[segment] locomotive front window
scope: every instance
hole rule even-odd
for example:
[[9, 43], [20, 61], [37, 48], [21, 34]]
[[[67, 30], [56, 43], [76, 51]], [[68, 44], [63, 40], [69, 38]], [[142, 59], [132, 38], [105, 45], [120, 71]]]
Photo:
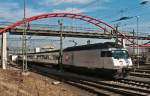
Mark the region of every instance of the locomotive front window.
[[116, 51], [112, 51], [113, 55], [114, 58], [117, 59], [121, 58], [122, 60], [122, 58], [125, 59], [129, 58], [128, 52], [124, 50], [114, 50]]

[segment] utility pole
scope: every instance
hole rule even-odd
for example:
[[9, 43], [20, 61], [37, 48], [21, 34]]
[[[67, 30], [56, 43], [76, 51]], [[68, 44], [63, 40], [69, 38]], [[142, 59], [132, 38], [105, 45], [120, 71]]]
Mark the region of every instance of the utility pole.
[[139, 32], [139, 16], [134, 16], [136, 17], [137, 25], [137, 39], [136, 37], [137, 41], [137, 66], [139, 69], [139, 44], [138, 40]]
[[27, 28], [26, 23], [26, 0], [24, 0], [24, 19], [23, 17], [24, 25], [24, 29], [22, 37], [22, 51], [23, 63], [23, 67], [22, 71], [25, 72], [27, 72], [27, 45], [26, 47], [27, 43], [26, 39], [27, 41], [26, 37], [27, 33], [26, 35], [26, 26]]
[[132, 34], [133, 32], [133, 47], [132, 45], [133, 49], [133, 57], [135, 54], [135, 33], [134, 28]]
[[116, 41], [115, 44], [116, 42], [116, 47], [118, 47], [118, 26], [119, 28], [118, 24], [114, 27], [116, 28], [115, 33], [116, 37]]
[[60, 46], [59, 59], [59, 63], [60, 71], [64, 70], [63, 69], [62, 67], [63, 61], [63, 29], [62, 31], [63, 27], [62, 19], [58, 21], [58, 23], [60, 26]]

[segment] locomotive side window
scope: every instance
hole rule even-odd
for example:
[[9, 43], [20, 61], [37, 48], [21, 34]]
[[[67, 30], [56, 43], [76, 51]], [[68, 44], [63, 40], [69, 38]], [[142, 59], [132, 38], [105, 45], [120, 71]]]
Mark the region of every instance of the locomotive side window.
[[101, 57], [112, 57], [112, 52], [110, 51], [102, 51], [101, 53]]
[[101, 57], [105, 57], [105, 52], [103, 50], [101, 53]]

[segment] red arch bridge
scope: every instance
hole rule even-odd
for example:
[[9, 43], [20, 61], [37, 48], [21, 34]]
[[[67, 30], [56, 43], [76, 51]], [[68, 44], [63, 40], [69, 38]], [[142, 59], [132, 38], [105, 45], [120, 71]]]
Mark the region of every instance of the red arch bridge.
[[[47, 14], [43, 14], [35, 16], [30, 17], [20, 21], [17, 21], [9, 25], [8, 25], [0, 30], [0, 33], [11, 31], [15, 32], [13, 33], [21, 32], [24, 30], [22, 29], [17, 29], [16, 27], [21, 25], [25, 23], [28, 23], [32, 21], [41, 19], [46, 18], [63, 17], [71, 18], [81, 20], [94, 25], [103, 30], [105, 32], [110, 34], [91, 33], [88, 33], [86, 34], [82, 32], [83, 33], [72, 32], [74, 33], [63, 32], [64, 35], [68, 36], [87, 37], [98, 38], [103, 37], [105, 38], [111, 35], [111, 36], [116, 38], [120, 38], [122, 39], [118, 41], [120, 42], [121, 44], [123, 39], [125, 39], [129, 41], [127, 42], [133, 43], [130, 39], [135, 37], [129, 36], [127, 36], [118, 31], [110, 25], [103, 21], [99, 19], [98, 19], [88, 16], [80, 14], [68, 13], [45, 13]], [[39, 32], [44, 31], [42, 30], [35, 30], [29, 29], [28, 31], [27, 29], [27, 34], [30, 33], [30, 34], [34, 32], [37, 33], [37, 32], [41, 34], [44, 34]], [[59, 32], [55, 32], [50, 30], [43, 30], [49, 32], [53, 32], [52, 35], [56, 35], [60, 34]], [[46, 35], [48, 35], [47, 33]]]
[[[66, 13], [45, 13], [47, 14], [43, 14], [35, 16], [34, 16], [27, 18], [24, 19], [20, 21], [17, 21], [11, 24], [6, 26], [0, 30], [0, 34], [3, 33], [2, 44], [2, 68], [5, 69], [6, 69], [7, 61], [7, 51], [6, 36], [5, 32], [8, 32], [12, 30], [12, 29], [16, 29], [16, 27], [22, 25], [22, 24], [26, 25], [25, 24], [35, 20], [37, 20], [45, 18], [63, 17], [71, 18], [80, 20], [84, 21], [88, 23], [90, 23], [96, 26], [101, 29], [105, 32], [110, 33], [112, 36], [117, 38], [116, 40], [122, 44], [123, 46], [123, 42], [124, 38], [126, 40], [128, 40], [128, 42], [135, 45], [130, 39], [129, 37], [124, 34], [122, 34], [122, 33], [118, 31], [110, 25], [103, 21], [99, 19], [98, 19], [88, 16], [82, 14]], [[27, 31], [26, 29], [27, 33], [30, 31], [39, 32], [38, 30], [31, 30]], [[25, 67], [25, 64], [24, 63], [23, 68], [24, 66], [23, 71]], [[118, 38], [121, 38], [121, 40], [118, 40]]]

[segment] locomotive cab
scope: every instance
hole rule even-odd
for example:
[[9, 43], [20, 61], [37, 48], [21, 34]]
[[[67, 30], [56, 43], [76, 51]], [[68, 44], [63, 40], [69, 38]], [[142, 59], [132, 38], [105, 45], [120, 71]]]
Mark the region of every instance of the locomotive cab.
[[118, 49], [114, 48], [110, 48], [107, 50], [103, 50], [101, 51], [101, 55], [102, 59], [105, 59], [105, 57], [107, 61], [104, 62], [109, 63], [109, 67], [108, 65], [107, 68], [115, 69], [126, 68], [130, 68], [132, 66], [132, 62], [130, 57], [129, 56], [128, 51], [125, 49]]
[[117, 68], [117, 71], [116, 78], [124, 77], [127, 76], [131, 68], [132, 64], [131, 58], [130, 58], [127, 50], [121, 49], [120, 50], [116, 50], [112, 51], [112, 57], [114, 65], [114, 68]]
[[131, 58], [130, 58], [127, 50], [123, 48], [117, 49], [119, 48], [108, 48], [110, 49], [105, 50], [107, 49], [103, 49], [101, 52], [101, 56], [104, 62], [103, 61], [104, 68], [110, 70], [108, 69], [116, 70], [116, 74], [115, 72], [116, 75], [114, 75], [116, 79], [116, 77], [118, 78], [119, 76], [119, 78], [123, 76], [123, 77], [127, 75], [132, 67], [132, 63]]
[[114, 65], [114, 67], [115, 67], [118, 68], [116, 67], [123, 68], [130, 68], [132, 66], [132, 62], [130, 57], [129, 56], [128, 52], [125, 50], [116, 50], [112, 51], [112, 57]]

